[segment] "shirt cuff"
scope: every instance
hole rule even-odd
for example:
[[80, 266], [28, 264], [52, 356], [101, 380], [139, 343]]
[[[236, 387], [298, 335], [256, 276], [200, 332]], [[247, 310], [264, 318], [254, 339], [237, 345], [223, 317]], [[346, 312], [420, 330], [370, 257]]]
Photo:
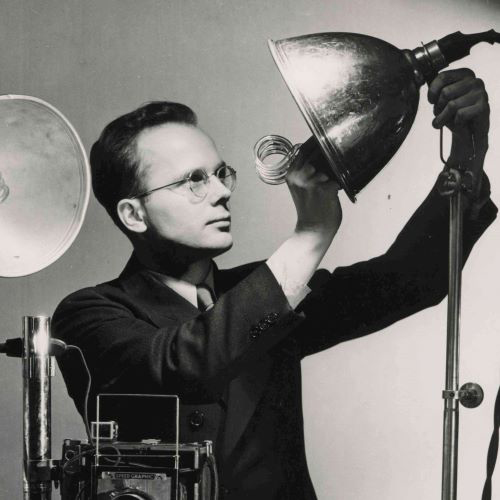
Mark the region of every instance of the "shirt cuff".
[[311, 291], [307, 284], [289, 279], [284, 271], [283, 266], [279, 265], [281, 262], [274, 260], [268, 260], [266, 263], [268, 267], [271, 271], [282, 290], [291, 308], [295, 309]]
[[292, 289], [288, 289], [282, 288], [285, 295], [291, 308], [295, 310], [297, 307], [303, 300], [312, 290], [306, 285], [297, 285], [297, 287]]

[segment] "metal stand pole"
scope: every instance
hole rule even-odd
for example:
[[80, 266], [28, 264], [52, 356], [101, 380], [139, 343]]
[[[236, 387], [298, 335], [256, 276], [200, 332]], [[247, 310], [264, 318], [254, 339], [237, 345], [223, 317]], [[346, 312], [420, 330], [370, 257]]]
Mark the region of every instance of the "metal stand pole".
[[23, 459], [23, 490], [24, 500], [51, 500], [51, 480], [50, 476], [51, 454], [51, 382], [52, 368], [50, 354], [50, 318], [43, 316], [25, 316], [23, 320], [23, 335], [24, 341], [23, 364], [23, 386], [24, 412], [23, 431], [24, 438]]
[[[463, 234], [463, 200], [464, 192], [469, 191], [474, 187], [473, 169], [467, 171], [462, 165], [445, 171], [441, 174], [440, 190], [442, 195], [450, 197], [449, 232], [449, 261], [446, 366], [445, 388], [443, 392], [444, 404], [443, 433], [442, 478], [442, 500], [457, 500], [458, 436], [459, 422], [459, 403], [468, 408], [475, 408], [483, 401], [483, 392], [480, 386], [474, 383], [468, 383], [459, 388], [459, 332], [460, 322]], [[475, 147], [473, 134], [471, 136], [471, 156], [463, 161], [469, 167], [474, 166], [475, 156]], [[443, 162], [442, 147], [442, 133], [441, 131], [440, 155]]]
[[458, 429], [459, 421], [458, 388], [459, 380], [459, 333], [461, 290], [462, 249], [462, 228], [463, 224], [462, 203], [462, 193], [460, 187], [460, 173], [456, 172], [459, 182], [459, 187], [452, 195], [450, 199], [449, 244], [449, 284], [447, 330], [446, 375], [446, 385], [443, 393], [444, 403], [442, 486], [442, 500], [456, 500], [457, 493]]

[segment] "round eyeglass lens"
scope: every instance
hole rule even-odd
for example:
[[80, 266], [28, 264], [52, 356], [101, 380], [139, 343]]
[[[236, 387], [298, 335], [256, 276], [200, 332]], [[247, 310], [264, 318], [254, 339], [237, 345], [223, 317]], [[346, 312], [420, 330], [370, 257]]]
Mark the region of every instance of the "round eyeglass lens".
[[200, 197], [204, 197], [207, 193], [207, 177], [206, 173], [202, 170], [196, 170], [190, 175], [189, 182], [189, 186], [191, 190], [196, 196]]
[[229, 190], [233, 191], [235, 185], [236, 177], [236, 173], [230, 166], [224, 166], [217, 170], [216, 174], [218, 178]]

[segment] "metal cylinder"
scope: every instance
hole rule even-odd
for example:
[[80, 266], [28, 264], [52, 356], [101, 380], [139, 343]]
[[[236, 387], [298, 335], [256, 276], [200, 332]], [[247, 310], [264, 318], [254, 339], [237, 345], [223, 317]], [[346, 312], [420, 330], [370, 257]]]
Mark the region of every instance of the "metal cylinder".
[[51, 387], [50, 378], [52, 374], [51, 358], [49, 354], [50, 342], [50, 318], [46, 316], [24, 316], [23, 321], [23, 339], [24, 343], [23, 364], [23, 435], [24, 439], [23, 462], [23, 490], [24, 500], [51, 500], [51, 482], [46, 473], [50, 470], [51, 448]]

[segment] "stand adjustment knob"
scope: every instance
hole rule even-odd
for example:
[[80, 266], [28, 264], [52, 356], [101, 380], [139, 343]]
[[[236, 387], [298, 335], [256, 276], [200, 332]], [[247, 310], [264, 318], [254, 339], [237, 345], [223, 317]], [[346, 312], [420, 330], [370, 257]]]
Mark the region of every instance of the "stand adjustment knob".
[[484, 393], [482, 389], [478, 384], [474, 383], [466, 383], [460, 388], [459, 393], [459, 398], [460, 402], [464, 407], [469, 408], [475, 408], [480, 405], [484, 398]]

